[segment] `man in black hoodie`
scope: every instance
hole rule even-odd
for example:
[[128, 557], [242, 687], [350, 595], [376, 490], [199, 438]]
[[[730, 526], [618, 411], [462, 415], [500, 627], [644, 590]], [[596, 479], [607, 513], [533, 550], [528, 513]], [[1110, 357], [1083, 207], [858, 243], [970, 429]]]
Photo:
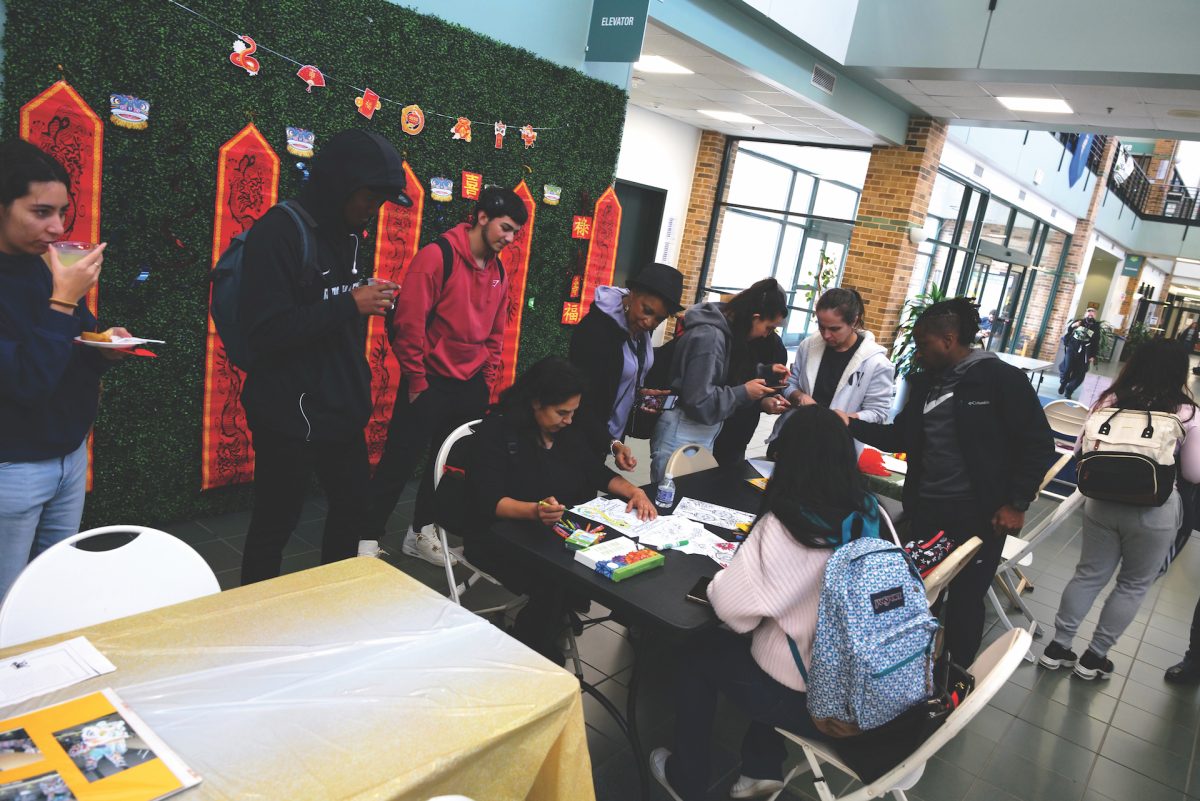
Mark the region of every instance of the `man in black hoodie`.
[[332, 136], [313, 162], [311, 175], [296, 204], [316, 250], [304, 264], [302, 233], [286, 210], [273, 207], [256, 222], [246, 240], [239, 309], [252, 359], [241, 394], [255, 449], [254, 508], [243, 555], [242, 584], [279, 575], [283, 549], [297, 524], [312, 472], [316, 474], [327, 496], [328, 510], [322, 545], [322, 564], [354, 556], [360, 534], [367, 529], [369, 465], [364, 430], [371, 411], [370, 372], [365, 356], [366, 319], [372, 315], [383, 316], [392, 305], [395, 284], [365, 285], [370, 263], [360, 259], [361, 235], [386, 200], [409, 206], [401, 157], [387, 139], [363, 130], [348, 130]]
[[903, 492], [904, 510], [912, 522], [911, 538], [924, 542], [942, 529], [958, 544], [978, 535], [984, 544], [972, 562], [962, 569], [951, 584], [946, 612], [946, 646], [958, 664], [971, 665], [982, 640], [984, 615], [983, 600], [998, 568], [1006, 535], [1017, 535], [1024, 525], [1025, 512], [1038, 494], [1042, 478], [1055, 457], [1053, 436], [1034, 390], [1022, 372], [1000, 360], [995, 353], [971, 348], [980, 324], [977, 307], [964, 297], [930, 305], [918, 318], [913, 334], [922, 371], [909, 377], [909, 401], [891, 424], [869, 423], [842, 415], [853, 438], [888, 452], [907, 452], [908, 465]]

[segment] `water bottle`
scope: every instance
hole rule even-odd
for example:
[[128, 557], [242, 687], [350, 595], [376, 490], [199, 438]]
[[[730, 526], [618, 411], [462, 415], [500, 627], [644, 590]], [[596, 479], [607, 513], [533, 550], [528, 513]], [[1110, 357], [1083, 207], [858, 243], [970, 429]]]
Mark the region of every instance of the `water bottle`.
[[657, 488], [655, 503], [659, 508], [665, 511], [669, 511], [674, 503], [676, 489], [672, 474], [667, 473], [662, 481]]

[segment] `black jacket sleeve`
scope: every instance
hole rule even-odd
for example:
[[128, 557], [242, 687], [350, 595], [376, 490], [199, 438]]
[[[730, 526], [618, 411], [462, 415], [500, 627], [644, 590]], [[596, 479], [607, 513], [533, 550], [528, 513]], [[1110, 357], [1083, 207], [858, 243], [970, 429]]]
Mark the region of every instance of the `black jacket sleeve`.
[[612, 346], [611, 340], [605, 336], [602, 327], [604, 321], [597, 318], [601, 311], [593, 307], [573, 332], [570, 340], [568, 356], [569, 361], [583, 372], [587, 379], [588, 387], [577, 414], [577, 423], [585, 435], [589, 448], [607, 453], [611, 440], [607, 429], [607, 425], [615, 398], [616, 387], [619, 383], [619, 376], [611, 376], [614, 356], [609, 350]]
[[914, 430], [920, 433], [920, 424], [913, 416], [920, 416], [924, 397], [923, 385], [919, 382], [909, 379], [909, 395], [906, 404], [891, 423], [873, 423], [854, 418], [850, 418], [848, 430], [854, 439], [888, 453], [908, 452], [913, 450], [910, 434]]
[[1045, 474], [1055, 457], [1054, 437], [1042, 407], [1032, 386], [1021, 371], [1012, 368], [999, 371], [999, 394], [1002, 424], [1010, 444], [1011, 464], [1007, 501], [1032, 502], [1036, 497]]
[[286, 212], [272, 208], [254, 225], [244, 244], [244, 264], [239, 302], [239, 316], [252, 353], [256, 358], [303, 346], [324, 337], [359, 315], [352, 294], [346, 293], [326, 301], [305, 304], [301, 302], [300, 281], [304, 281], [300, 232]]
[[468, 494], [475, 512], [481, 520], [488, 521], [495, 519], [495, 510], [500, 500], [510, 495], [507, 478], [512, 462], [508, 449], [503, 421], [494, 415], [485, 419], [474, 436], [478, 438], [473, 451], [473, 462], [468, 466], [467, 475]]

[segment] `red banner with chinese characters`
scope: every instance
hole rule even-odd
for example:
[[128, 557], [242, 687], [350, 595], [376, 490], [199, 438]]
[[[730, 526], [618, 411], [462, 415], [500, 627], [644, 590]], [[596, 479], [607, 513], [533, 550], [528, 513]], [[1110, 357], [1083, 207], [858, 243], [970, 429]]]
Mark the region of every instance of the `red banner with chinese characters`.
[[595, 206], [591, 236], [586, 263], [583, 291], [580, 303], [580, 319], [588, 313], [597, 286], [610, 285], [614, 274], [616, 254], [621, 222], [622, 210], [614, 190], [611, 186], [601, 196]]
[[[374, 273], [374, 277], [401, 284], [411, 261], [418, 251], [425, 195], [421, 183], [406, 161], [404, 167], [407, 183], [407, 193], [413, 201], [411, 207], [406, 208], [390, 203], [383, 205], [378, 219]], [[383, 318], [373, 316], [369, 318], [367, 338], [367, 357], [371, 373], [373, 408], [366, 430], [366, 439], [370, 461], [373, 466], [377, 464], [386, 445], [387, 433], [400, 381], [400, 367], [392, 350]]]
[[[66, 170], [71, 180], [70, 201], [65, 222], [64, 241], [83, 241], [95, 243], [100, 242], [100, 214], [102, 167], [103, 123], [72, 87], [64, 81], [58, 81], [22, 107], [20, 113], [20, 136], [57, 159]], [[87, 305], [94, 315], [98, 315], [98, 285], [87, 294]], [[87, 491], [92, 490], [92, 449], [94, 438], [89, 432], [88, 446], [89, 452]]]
[[[239, 399], [245, 375], [228, 361], [210, 313], [208, 317], [203, 417], [202, 490], [252, 481], [254, 465], [250, 434]], [[214, 266], [233, 238], [251, 227], [253, 223], [275, 204], [277, 196], [280, 160], [252, 122], [219, 149], [217, 184], [211, 262]]]
[[522, 313], [524, 307], [531, 245], [536, 213], [536, 205], [526, 183], [523, 179], [514, 190], [524, 203], [528, 213], [527, 221], [513, 241], [500, 255], [508, 280], [508, 302], [506, 311], [507, 319], [497, 380], [492, 388], [491, 401], [495, 402], [502, 391], [512, 384], [516, 376], [516, 368], [520, 342]]

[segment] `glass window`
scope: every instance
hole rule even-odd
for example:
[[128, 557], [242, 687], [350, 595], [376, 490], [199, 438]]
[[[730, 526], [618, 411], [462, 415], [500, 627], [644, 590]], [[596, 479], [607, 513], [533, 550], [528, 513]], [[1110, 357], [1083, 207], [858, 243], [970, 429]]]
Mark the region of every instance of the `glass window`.
[[792, 178], [791, 170], [760, 158], [748, 151], [739, 151], [736, 156], [729, 185], [726, 202], [736, 204], [771, 209], [785, 209]]
[[745, 213], [729, 208], [720, 231], [720, 237], [712, 267], [706, 283], [710, 287], [742, 289], [769, 273], [774, 262], [782, 224], [776, 221]]
[[980, 233], [981, 238], [999, 245], [1005, 245], [1007, 228], [1012, 209], [1009, 205], [999, 201], [993, 197], [989, 199], [984, 215], [983, 223]]
[[1033, 217], [1018, 211], [1015, 216], [1009, 239], [1007, 244], [1010, 249], [1031, 253], [1037, 237], [1039, 224]]
[[855, 190], [826, 181], [818, 182], [816, 202], [812, 213], [819, 216], [850, 220], [855, 219], [860, 193]]
[[813, 177], [804, 173], [797, 172], [795, 185], [792, 196], [792, 200], [789, 210], [801, 214], [809, 214], [811, 205], [813, 201], [813, 192], [816, 181]]

